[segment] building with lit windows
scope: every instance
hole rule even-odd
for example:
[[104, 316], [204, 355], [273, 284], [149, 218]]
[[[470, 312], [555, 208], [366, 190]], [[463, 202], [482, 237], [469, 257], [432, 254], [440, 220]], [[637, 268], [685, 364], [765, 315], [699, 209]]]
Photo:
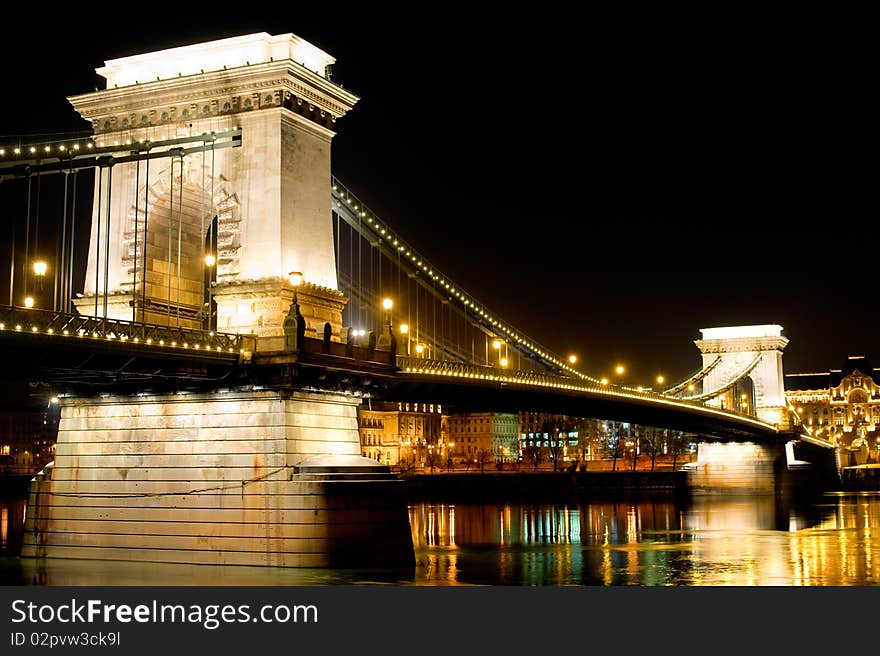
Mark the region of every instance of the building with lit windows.
[[841, 466], [849, 466], [880, 462], [877, 451], [880, 446], [880, 369], [874, 368], [865, 356], [849, 356], [840, 369], [832, 369], [826, 372], [790, 374], [785, 375], [786, 398], [802, 424], [816, 435], [839, 445], [841, 450]]
[[537, 412], [518, 412], [517, 419], [520, 452], [527, 459], [538, 458], [540, 463], [557, 459], [561, 462], [577, 460], [589, 460], [594, 449], [594, 442], [600, 438], [603, 423], [598, 420]]
[[57, 412], [48, 412], [0, 411], [0, 475], [31, 475], [39, 470], [46, 464], [54, 459], [57, 434]]
[[359, 433], [363, 456], [391, 466], [438, 466], [445, 461], [446, 447], [441, 435], [442, 408], [440, 404], [392, 402], [366, 402], [358, 410]]
[[509, 463], [515, 462], [519, 457], [519, 446], [517, 438], [517, 415], [510, 413], [477, 412], [479, 413], [453, 413], [447, 417], [448, 442], [452, 443], [452, 457], [455, 462], [476, 463], [498, 462]]

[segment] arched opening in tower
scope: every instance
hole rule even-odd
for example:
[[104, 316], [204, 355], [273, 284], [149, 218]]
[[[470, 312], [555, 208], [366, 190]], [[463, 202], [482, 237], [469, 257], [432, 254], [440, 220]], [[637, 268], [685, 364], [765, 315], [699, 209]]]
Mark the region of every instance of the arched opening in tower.
[[217, 217], [212, 215], [210, 199], [200, 186], [188, 184], [185, 171], [182, 185], [179, 166], [176, 162], [169, 175], [175, 182], [151, 200], [141, 263], [138, 275], [140, 293], [135, 299], [136, 319], [145, 323], [201, 329], [208, 329], [211, 325], [212, 301], [209, 297], [211, 284], [215, 280], [218, 262], [217, 251]]

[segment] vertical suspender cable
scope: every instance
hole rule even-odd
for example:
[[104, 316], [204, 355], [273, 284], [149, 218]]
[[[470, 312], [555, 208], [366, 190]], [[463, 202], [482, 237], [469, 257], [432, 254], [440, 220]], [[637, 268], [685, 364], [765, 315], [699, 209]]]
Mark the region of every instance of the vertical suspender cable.
[[363, 301], [362, 268], [362, 228], [359, 214], [357, 218], [358, 222], [358, 234], [357, 238], [358, 248], [358, 267], [357, 286], [358, 308], [358, 323], [362, 328], [365, 323], [363, 316]]
[[76, 224], [76, 197], [78, 178], [78, 170], [74, 170], [73, 175], [71, 213], [70, 246], [68, 257], [68, 268], [67, 283], [65, 295], [65, 311], [69, 312], [73, 312], [72, 302], [73, 290], [73, 277], [74, 255]]
[[95, 248], [96, 259], [95, 262], [95, 287], [94, 291], [95, 299], [94, 317], [98, 317], [98, 305], [99, 301], [98, 296], [100, 268], [100, 240], [101, 218], [102, 184], [103, 186], [103, 168], [99, 165], [98, 169], [99, 175], [99, 180], [97, 200], [97, 214]]
[[[35, 219], [35, 229], [33, 246], [34, 258], [35, 262], [39, 257], [39, 225], [40, 211], [41, 189], [41, 175], [39, 169], [36, 175], [37, 179], [35, 209], [34, 217]], [[28, 259], [24, 265], [29, 268], [33, 265]]]
[[[209, 242], [211, 251], [215, 258], [215, 268], [212, 269], [209, 276], [208, 301], [209, 325], [209, 331], [214, 330], [214, 317], [212, 297], [212, 286], [214, 279], [214, 272], [219, 270], [219, 250], [215, 244], [215, 240], [214, 225], [215, 221], [214, 206], [214, 196], [215, 190], [214, 186], [215, 174], [215, 143], [212, 139], [211, 185], [210, 208]], [[217, 224], [217, 230], [219, 233], [219, 218]]]
[[349, 310], [349, 325], [353, 328], [355, 327], [354, 310], [354, 272], [353, 263], [354, 243], [353, 239], [354, 230], [353, 226], [349, 223], [349, 296], [350, 298], [348, 306]]
[[177, 257], [177, 326], [180, 327], [180, 303], [181, 281], [181, 257], [182, 235], [182, 202], [183, 184], [184, 162], [183, 154], [180, 157], [180, 173], [179, 196], [178, 219]]
[[167, 303], [167, 316], [165, 325], [170, 325], [171, 313], [171, 284], [172, 280], [171, 275], [172, 253], [172, 232], [174, 183], [174, 160], [172, 156], [170, 160], [170, 178], [169, 201], [168, 226], [168, 240], [167, 263], [165, 275], [167, 279], [167, 293], [166, 297]]
[[139, 186], [140, 158], [136, 162], [135, 199], [134, 224], [134, 241], [133, 258], [132, 281], [131, 285], [132, 295], [132, 299], [131, 303], [132, 309], [132, 322], [136, 321], [137, 278], [138, 248], [138, 243], [139, 201]]
[[[206, 181], [205, 164], [205, 153], [203, 149], [201, 156], [201, 163], [202, 179], [201, 184], [200, 207], [199, 213], [200, 217], [200, 225], [199, 240], [201, 248], [201, 257], [198, 269], [201, 273], [200, 278], [201, 282], [205, 280], [206, 263], [205, 232], [205, 220], [204, 201]], [[199, 312], [200, 326], [204, 326], [203, 312]], [[204, 303], [205, 294], [203, 289], [199, 299], [199, 303]], [[209, 267], [207, 270], [210, 284], [211, 267]], [[210, 310], [210, 305], [207, 309]], [[204, 305], [202, 309], [204, 312]]]
[[337, 277], [337, 284], [341, 291], [342, 287], [341, 254], [341, 248], [340, 216], [339, 211], [334, 211], [335, 219], [335, 225], [336, 229], [335, 233], [336, 239], [336, 261], [335, 261]]
[[53, 311], [61, 310], [66, 312], [66, 308], [59, 307], [59, 295], [62, 307], [64, 304], [63, 295], [65, 265], [65, 248], [67, 228], [69, 171], [63, 171], [64, 177], [62, 212], [62, 230], [59, 241], [56, 231], [56, 254], [54, 271], [53, 302]]
[[106, 225], [105, 231], [106, 235], [105, 248], [104, 277], [103, 294], [104, 292], [103, 305], [103, 316], [106, 321], [108, 313], [109, 259], [110, 233], [112, 186], [112, 168], [113, 166], [112, 161], [108, 164], [107, 179], [107, 200], [105, 221]]
[[147, 277], [148, 223], [149, 201], [149, 191], [150, 187], [149, 174], [150, 159], [148, 157], [146, 161], [145, 180], [144, 224], [143, 237], [143, 258], [141, 270], [142, 284], [142, 299], [141, 322], [146, 323], [146, 309]]
[[12, 230], [11, 239], [10, 275], [9, 282], [9, 305], [14, 307], [14, 280], [15, 258], [16, 224], [15, 226], [15, 221], [10, 221]]
[[27, 264], [29, 257], [29, 235], [30, 227], [31, 205], [31, 195], [32, 179], [29, 173], [28, 175], [27, 182], [27, 199], [26, 222], [24, 249], [23, 274], [24, 292], [24, 296], [27, 297], [28, 291], [28, 268]]

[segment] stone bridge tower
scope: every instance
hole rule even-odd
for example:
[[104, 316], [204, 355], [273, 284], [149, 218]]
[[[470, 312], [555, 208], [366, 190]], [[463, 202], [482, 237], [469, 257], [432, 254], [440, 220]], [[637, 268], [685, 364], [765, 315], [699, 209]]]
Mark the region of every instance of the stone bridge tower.
[[[703, 393], [724, 388], [739, 378], [745, 372], [753, 387], [754, 410], [759, 418], [777, 425], [781, 424], [785, 415], [785, 398], [782, 353], [789, 340], [782, 335], [782, 327], [778, 325], [752, 325], [701, 329], [702, 339], [694, 341], [702, 354], [704, 368], [709, 366], [720, 357], [721, 361], [712, 369], [703, 381]], [[720, 395], [708, 403], [721, 404]]]
[[[76, 110], [93, 125], [97, 145], [132, 144], [132, 150], [145, 148], [144, 144], [215, 131], [241, 130], [241, 147], [153, 160], [148, 177], [144, 163], [120, 163], [112, 166], [112, 178], [104, 172], [100, 192], [96, 173], [95, 198], [84, 297], [76, 301], [80, 313], [102, 315], [106, 293], [108, 317], [268, 336], [283, 335], [282, 323], [294, 295], [287, 274], [300, 270], [305, 281], [297, 296], [311, 336], [321, 335], [325, 321], [332, 324], [334, 339], [338, 339], [345, 300], [338, 290], [331, 214], [330, 151], [336, 120], [352, 108], [359, 98], [329, 80], [333, 57], [295, 35], [258, 33], [106, 61], [96, 72], [106, 79], [106, 89], [69, 98]], [[216, 271], [205, 271], [205, 252], [215, 256]], [[212, 301], [216, 303], [216, 322], [207, 323]], [[103, 213], [100, 239], [97, 233], [98, 213]]]

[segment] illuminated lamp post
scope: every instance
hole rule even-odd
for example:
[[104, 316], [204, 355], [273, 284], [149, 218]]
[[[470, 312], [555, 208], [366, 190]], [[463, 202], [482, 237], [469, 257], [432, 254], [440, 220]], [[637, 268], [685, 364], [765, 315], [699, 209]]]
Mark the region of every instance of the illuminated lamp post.
[[208, 294], [207, 299], [207, 309], [208, 327], [209, 331], [214, 329], [213, 320], [212, 297], [212, 285], [214, 278], [214, 267], [216, 264], [216, 258], [213, 254], [209, 254], [205, 255], [204, 262], [208, 270], [208, 277], [207, 290]]
[[[499, 360], [498, 360], [500, 368], [505, 368], [509, 365], [507, 343], [500, 339], [494, 339], [492, 343], [493, 349], [498, 351]], [[504, 353], [502, 356], [502, 346], [504, 346]]]
[[293, 289], [293, 296], [290, 310], [284, 320], [284, 330], [287, 346], [297, 350], [302, 346], [305, 330], [305, 320], [300, 311], [298, 300], [298, 289], [303, 281], [303, 274], [298, 271], [293, 271], [288, 274], [289, 282]]
[[410, 354], [410, 346], [409, 327], [407, 323], [402, 323], [399, 327], [399, 331], [401, 335], [405, 336], [406, 344], [406, 355], [409, 356]]
[[36, 305], [36, 297], [42, 294], [43, 288], [43, 280], [47, 272], [48, 266], [46, 262], [42, 260], [37, 260], [32, 264], [33, 271], [38, 281], [37, 294], [33, 296], [27, 295], [24, 300], [25, 307], [31, 308]]

